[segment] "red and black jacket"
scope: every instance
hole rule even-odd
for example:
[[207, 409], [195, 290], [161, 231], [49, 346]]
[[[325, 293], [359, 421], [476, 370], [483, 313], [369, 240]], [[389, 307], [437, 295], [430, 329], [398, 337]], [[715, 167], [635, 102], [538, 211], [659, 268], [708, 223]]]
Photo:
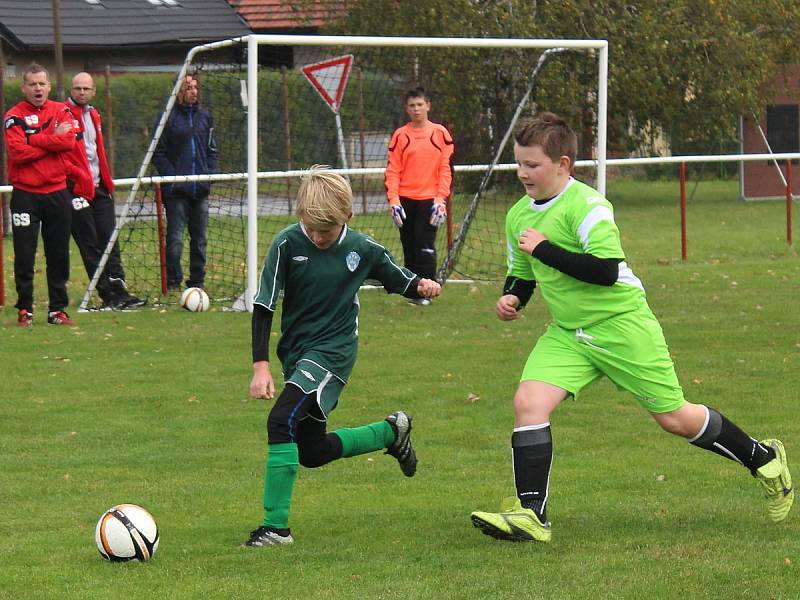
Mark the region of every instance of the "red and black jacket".
[[[88, 112], [95, 129], [100, 182], [109, 193], [113, 193], [114, 185], [107, 158], [102, 130], [102, 121], [99, 113], [92, 105], [87, 105], [88, 111], [85, 106], [77, 105], [70, 96], [65, 103], [75, 119], [78, 131], [75, 137], [78, 141], [71, 153], [71, 162], [75, 165], [85, 168], [89, 181], [88, 186], [82, 178], [76, 181], [75, 193], [92, 201], [95, 195], [94, 184], [85, 149], [85, 145], [82, 141], [85, 129], [84, 113]], [[91, 190], [86, 189], [90, 185]], [[86, 190], [86, 193], [79, 193]]]
[[62, 103], [48, 100], [39, 108], [24, 100], [8, 110], [4, 117], [5, 137], [8, 159], [8, 178], [13, 187], [32, 193], [45, 194], [65, 189], [67, 166], [62, 154], [71, 150], [75, 143], [75, 135], [56, 135], [55, 131], [59, 124], [65, 121], [74, 121], [69, 109]]

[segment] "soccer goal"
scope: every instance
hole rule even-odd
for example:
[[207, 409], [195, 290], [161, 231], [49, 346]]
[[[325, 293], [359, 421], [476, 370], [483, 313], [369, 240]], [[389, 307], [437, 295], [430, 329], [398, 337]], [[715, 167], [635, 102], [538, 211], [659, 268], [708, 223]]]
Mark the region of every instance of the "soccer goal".
[[[509, 138], [519, 116], [539, 110], [555, 111], [579, 126], [582, 158], [593, 162], [596, 188], [605, 189], [608, 44], [603, 40], [591, 40], [253, 35], [199, 46], [189, 52], [161, 115], [152, 115], [156, 125], [139, 170], [127, 194], [120, 190], [121, 205], [114, 239], [119, 242], [130, 288], [157, 303], [175, 303], [179, 294], [167, 288], [165, 276], [165, 215], [160, 186], [178, 181], [211, 180], [205, 287], [212, 301], [249, 309], [256, 286], [259, 267], [272, 236], [293, 221], [294, 199], [302, 172], [313, 164], [327, 164], [349, 178], [354, 192], [354, 214], [351, 225], [383, 242], [396, 257], [402, 256], [398, 234], [387, 214], [383, 179], [388, 142], [394, 129], [406, 123], [403, 94], [412, 87], [423, 86], [432, 98], [431, 120], [449, 127], [455, 141], [454, 176], [447, 223], [439, 231], [437, 247], [440, 279], [502, 279], [505, 271], [504, 217], [507, 208], [521, 196]], [[200, 104], [213, 115], [218, 156], [217, 174], [208, 176], [160, 177], [151, 167], [152, 156], [186, 74], [195, 74], [200, 86]], [[90, 307], [98, 272], [88, 288], [80, 308]], [[183, 263], [188, 273], [189, 240], [186, 234]]]

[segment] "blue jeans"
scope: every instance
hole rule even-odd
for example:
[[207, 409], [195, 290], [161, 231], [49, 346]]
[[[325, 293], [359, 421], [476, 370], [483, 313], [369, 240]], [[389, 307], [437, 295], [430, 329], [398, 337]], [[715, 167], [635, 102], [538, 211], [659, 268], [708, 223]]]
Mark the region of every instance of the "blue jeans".
[[205, 274], [208, 218], [208, 196], [193, 198], [181, 195], [175, 195], [164, 198], [167, 219], [166, 252], [167, 283], [169, 287], [180, 287], [183, 279], [183, 271], [181, 265], [184, 229], [188, 226], [190, 241], [189, 277], [186, 283], [188, 287], [203, 287]]

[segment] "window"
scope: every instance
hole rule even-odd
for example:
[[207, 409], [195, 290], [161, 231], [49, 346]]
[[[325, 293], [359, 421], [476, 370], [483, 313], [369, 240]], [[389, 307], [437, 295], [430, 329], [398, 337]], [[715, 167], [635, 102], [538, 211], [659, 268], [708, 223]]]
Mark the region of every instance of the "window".
[[[796, 104], [788, 104], [786, 105], [767, 105], [767, 129], [766, 134], [768, 142], [773, 153], [800, 152], [800, 106]], [[793, 164], [797, 164], [798, 160], [792, 160]]]

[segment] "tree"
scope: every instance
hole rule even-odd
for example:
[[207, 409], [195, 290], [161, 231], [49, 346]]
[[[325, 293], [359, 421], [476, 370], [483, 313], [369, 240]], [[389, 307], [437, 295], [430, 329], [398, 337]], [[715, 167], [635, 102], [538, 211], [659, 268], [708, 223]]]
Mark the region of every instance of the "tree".
[[[358, 35], [608, 39], [610, 51], [609, 82], [609, 143], [619, 151], [649, 148], [655, 131], [666, 132], [674, 151], [717, 151], [736, 138], [739, 115], [759, 114], [770, 99], [767, 88], [780, 64], [800, 62], [800, 47], [794, 41], [800, 26], [800, 3], [784, 0], [671, 0], [668, 4], [658, 0], [427, 0], [418, 3], [399, 0], [350, 0], [346, 17], [335, 25], [335, 32]], [[444, 53], [419, 50], [414, 57], [402, 51], [375, 61], [410, 82], [427, 85], [434, 91], [445, 91], [442, 112], [455, 122], [462, 148], [465, 134], [472, 148], [484, 158], [492, 139], [484, 134], [486, 130], [502, 131], [527, 82], [537, 54], [521, 52], [493, 53], [477, 51]], [[586, 95], [596, 79], [596, 62], [566, 52], [545, 69], [536, 90], [535, 106], [564, 114], [572, 123], [591, 122], [595, 99]]]

